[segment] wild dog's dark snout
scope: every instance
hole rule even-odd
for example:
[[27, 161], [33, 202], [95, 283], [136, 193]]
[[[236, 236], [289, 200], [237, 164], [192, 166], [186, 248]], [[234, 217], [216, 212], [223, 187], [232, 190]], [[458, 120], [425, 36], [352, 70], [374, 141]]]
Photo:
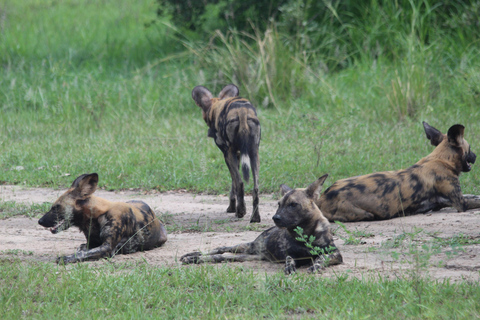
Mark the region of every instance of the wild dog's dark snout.
[[47, 227], [46, 224], [46, 220], [44, 215], [43, 217], [39, 219], [38, 223], [43, 226], [46, 227]]
[[275, 223], [276, 224], [282, 221], [281, 217], [277, 214], [272, 217], [272, 218]]
[[476, 154], [472, 152], [469, 152], [469, 153], [466, 159], [467, 161], [468, 162], [474, 164], [476, 160]]
[[38, 223], [42, 226], [46, 228], [51, 227], [53, 227], [55, 223], [54, 219], [50, 211], [44, 215], [44, 216], [39, 219]]

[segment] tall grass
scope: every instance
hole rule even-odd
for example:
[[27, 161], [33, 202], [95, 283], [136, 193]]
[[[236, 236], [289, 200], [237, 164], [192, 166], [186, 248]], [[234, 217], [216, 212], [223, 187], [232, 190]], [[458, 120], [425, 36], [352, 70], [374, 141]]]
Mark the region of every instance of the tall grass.
[[[107, 189], [138, 188], [166, 190], [184, 188], [194, 191], [222, 193], [229, 189], [230, 179], [223, 158], [206, 134], [206, 127], [189, 94], [193, 87], [202, 83], [216, 93], [227, 83], [237, 83], [242, 95], [252, 100], [257, 108], [262, 126], [260, 192], [273, 192], [282, 183], [303, 187], [325, 172], [330, 174], [329, 181], [370, 172], [403, 168], [411, 165], [432, 150], [424, 136], [421, 119], [445, 132], [455, 122], [466, 125], [466, 137], [475, 152], [480, 132], [474, 129], [480, 118], [478, 106], [480, 96], [479, 47], [474, 35], [458, 30], [456, 35], [450, 35], [453, 29], [443, 28], [435, 35], [436, 10], [434, 6], [423, 5], [415, 12], [410, 1], [408, 7], [371, 5], [358, 22], [337, 18], [340, 8], [333, 6], [328, 9], [322, 24], [307, 24], [294, 35], [287, 33], [288, 21], [272, 24], [266, 30], [215, 32], [208, 44], [178, 36], [167, 22], [150, 24], [155, 18], [154, 3], [149, 1], [131, 2], [32, 1], [6, 1], [1, 4], [0, 79], [0, 182], [38, 186], [67, 186], [81, 173], [97, 171], [100, 175], [100, 185]], [[476, 169], [461, 177], [465, 192], [478, 193]], [[460, 16], [475, 9], [450, 17], [449, 23], [465, 24]], [[303, 10], [293, 21], [302, 25], [309, 12]]]

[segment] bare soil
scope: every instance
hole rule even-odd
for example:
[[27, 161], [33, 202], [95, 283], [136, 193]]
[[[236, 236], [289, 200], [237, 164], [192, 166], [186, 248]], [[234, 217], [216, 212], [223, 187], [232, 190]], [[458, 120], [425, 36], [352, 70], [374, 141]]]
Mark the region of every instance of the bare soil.
[[[480, 244], [468, 244], [456, 246], [445, 245], [438, 250], [440, 243], [455, 239], [470, 242], [480, 242], [480, 210], [459, 213], [448, 207], [442, 211], [381, 221], [351, 223], [345, 224], [349, 234], [337, 224], [331, 224], [335, 241], [343, 256], [344, 264], [326, 269], [320, 276], [337, 276], [347, 274], [358, 278], [371, 277], [401, 278], [419, 274], [440, 280], [448, 278], [452, 281], [478, 281], [480, 272]], [[252, 198], [247, 196], [248, 214], [242, 219], [235, 219], [232, 213], [225, 213], [229, 198], [225, 195], [216, 196], [193, 194], [180, 191], [163, 193], [138, 191], [134, 190], [113, 192], [98, 190], [95, 195], [114, 201], [141, 199], [150, 205], [165, 224], [169, 233], [168, 241], [164, 246], [150, 251], [114, 256], [113, 262], [133, 262], [140, 260], [152, 265], [193, 268], [197, 266], [180, 266], [179, 257], [191, 251], [207, 251], [219, 246], [233, 245], [254, 240], [262, 231], [273, 225], [272, 218], [278, 204], [274, 194], [263, 194], [260, 199], [260, 210], [262, 222], [258, 224], [249, 224]], [[86, 240], [76, 227], [54, 235], [37, 223], [38, 218], [14, 217], [0, 220], [0, 259], [16, 258], [54, 263], [57, 256], [73, 253]], [[24, 188], [17, 186], [0, 186], [0, 201], [13, 201], [27, 204], [53, 202], [65, 191], [42, 188]], [[252, 269], [259, 273], [283, 272], [283, 264], [259, 262], [230, 263]], [[359, 244], [345, 244], [349, 237]], [[297, 272], [306, 272], [306, 268], [301, 268]], [[87, 262], [95, 265], [101, 262]]]

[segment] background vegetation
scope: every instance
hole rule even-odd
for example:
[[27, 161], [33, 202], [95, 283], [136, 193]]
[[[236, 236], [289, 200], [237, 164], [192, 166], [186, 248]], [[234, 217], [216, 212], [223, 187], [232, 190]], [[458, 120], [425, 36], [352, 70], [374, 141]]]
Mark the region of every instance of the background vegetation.
[[[31, 186], [68, 186], [76, 175], [94, 171], [100, 173], [100, 184], [107, 189], [131, 188], [184, 189], [217, 193], [229, 190], [230, 178], [222, 156], [208, 137], [199, 108], [194, 105], [189, 93], [195, 85], [202, 84], [217, 92], [227, 83], [238, 83], [242, 94], [256, 104], [262, 125], [260, 187], [262, 192], [276, 191], [281, 182], [302, 187], [324, 173], [331, 174], [327, 185], [337, 179], [377, 171], [408, 167], [433, 150], [425, 138], [421, 124], [422, 119], [445, 132], [454, 123], [466, 125], [466, 137], [475, 152], [479, 134], [480, 67], [478, 33], [480, 2], [451, 1], [441, 5], [424, 1], [402, 1], [320, 2], [298, 1], [278, 2], [278, 20], [241, 29], [234, 25], [208, 33], [204, 29], [185, 33], [174, 16], [157, 17], [158, 4], [151, 1], [63, 1], [31, 0], [19, 2], [7, 0], [0, 5], [0, 149], [0, 181]], [[478, 169], [461, 177], [465, 192], [478, 193]], [[208, 14], [217, 12], [207, 5]]]

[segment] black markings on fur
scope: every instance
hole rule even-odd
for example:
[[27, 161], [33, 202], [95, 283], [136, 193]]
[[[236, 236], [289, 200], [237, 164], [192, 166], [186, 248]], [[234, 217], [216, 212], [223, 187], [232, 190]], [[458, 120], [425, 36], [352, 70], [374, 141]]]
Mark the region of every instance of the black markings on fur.
[[340, 192], [338, 189], [332, 189], [333, 186], [326, 189], [325, 194], [326, 198], [328, 201], [332, 200], [336, 198]]
[[362, 184], [352, 184], [351, 188], [356, 190], [361, 193], [364, 193], [366, 189], [366, 186]]

